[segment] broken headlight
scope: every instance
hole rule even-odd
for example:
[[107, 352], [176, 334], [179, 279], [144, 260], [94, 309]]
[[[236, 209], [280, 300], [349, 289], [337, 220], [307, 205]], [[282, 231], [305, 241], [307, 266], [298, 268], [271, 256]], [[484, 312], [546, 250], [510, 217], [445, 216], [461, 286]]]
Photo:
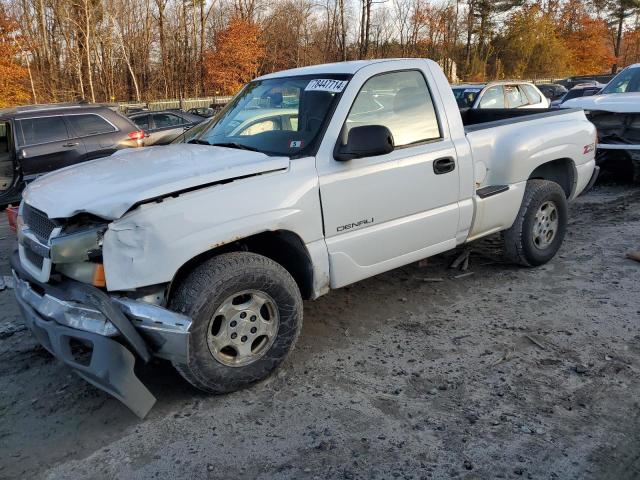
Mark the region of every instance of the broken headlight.
[[54, 264], [60, 264], [82, 262], [93, 260], [101, 259], [101, 254], [103, 234], [106, 228], [105, 226], [97, 226], [60, 236], [52, 239], [50, 253], [51, 259]]
[[102, 261], [102, 250], [103, 234], [106, 229], [106, 225], [96, 225], [59, 236], [51, 240], [50, 255], [52, 262], [55, 266], [56, 271], [68, 277], [81, 282], [91, 284], [97, 287], [102, 287], [106, 286]]

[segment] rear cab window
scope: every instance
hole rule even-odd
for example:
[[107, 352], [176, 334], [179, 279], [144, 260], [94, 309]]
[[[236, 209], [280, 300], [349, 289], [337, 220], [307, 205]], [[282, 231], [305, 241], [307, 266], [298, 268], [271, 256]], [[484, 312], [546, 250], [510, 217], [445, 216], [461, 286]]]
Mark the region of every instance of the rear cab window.
[[67, 114], [66, 118], [76, 136], [81, 137], [107, 133], [111, 133], [117, 131], [116, 127], [101, 116], [97, 114]]
[[528, 100], [526, 96], [518, 87], [517, 85], [505, 85], [505, 94], [509, 108], [516, 108], [529, 104]]
[[392, 133], [396, 147], [408, 146], [442, 138], [439, 124], [432, 97], [424, 77], [421, 72], [414, 70], [381, 74], [370, 78], [363, 86], [355, 99], [345, 123], [345, 138], [351, 128], [358, 126], [373, 125], [382, 125], [387, 127]]
[[531, 104], [535, 104], [543, 102], [542, 101], [542, 99], [540, 95], [536, 90], [536, 88], [531, 85], [527, 84], [525, 84], [521, 85], [521, 87], [525, 92]]
[[57, 116], [39, 117], [20, 119], [18, 123], [20, 127], [18, 133], [18, 139], [20, 146], [24, 146], [35, 145], [67, 140], [69, 138], [67, 128], [62, 115], [55, 115]]
[[487, 109], [494, 108], [505, 108], [504, 90], [502, 86], [498, 85], [489, 88], [482, 96], [479, 103], [479, 108], [483, 108]]

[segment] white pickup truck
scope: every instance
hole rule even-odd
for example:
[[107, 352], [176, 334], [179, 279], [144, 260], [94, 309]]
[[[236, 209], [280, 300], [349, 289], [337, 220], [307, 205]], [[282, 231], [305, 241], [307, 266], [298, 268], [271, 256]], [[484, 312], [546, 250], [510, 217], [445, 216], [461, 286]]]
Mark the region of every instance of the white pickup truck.
[[117, 152], [110, 157], [57, 171], [32, 183], [25, 192], [18, 219], [19, 248], [12, 258], [16, 296], [27, 324], [42, 344], [85, 379], [115, 396], [143, 417], [156, 400], [133, 372], [134, 363], [156, 357], [168, 359], [189, 382], [206, 392], [231, 392], [265, 377], [286, 358], [302, 329], [303, 299], [314, 299], [334, 289], [450, 249], [492, 233], [503, 231], [506, 257], [519, 264], [532, 267], [549, 261], [560, 248], [567, 226], [567, 202], [585, 190], [597, 174], [594, 159], [595, 130], [582, 111], [478, 110], [461, 115], [447, 80], [436, 63], [422, 58], [347, 62], [309, 67], [266, 75], [248, 84], [220, 114], [188, 133], [183, 143]]

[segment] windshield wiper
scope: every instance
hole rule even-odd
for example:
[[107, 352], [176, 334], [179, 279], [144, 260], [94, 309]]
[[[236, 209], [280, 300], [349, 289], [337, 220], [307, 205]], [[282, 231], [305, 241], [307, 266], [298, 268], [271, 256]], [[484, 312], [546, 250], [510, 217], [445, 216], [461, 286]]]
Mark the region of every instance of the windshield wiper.
[[198, 139], [192, 139], [187, 142], [188, 143], [192, 144], [211, 145], [209, 141]]
[[214, 143], [211, 145], [216, 146], [223, 147], [240, 149], [245, 150], [257, 152], [261, 150], [254, 147], [249, 146], [242, 144], [234, 142], [223, 142], [221, 143]]

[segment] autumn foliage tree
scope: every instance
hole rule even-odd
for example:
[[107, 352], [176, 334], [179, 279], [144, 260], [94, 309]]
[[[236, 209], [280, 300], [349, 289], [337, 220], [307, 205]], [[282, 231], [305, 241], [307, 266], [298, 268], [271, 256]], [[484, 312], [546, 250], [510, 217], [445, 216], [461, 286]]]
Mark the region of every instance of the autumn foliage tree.
[[256, 76], [260, 62], [264, 54], [264, 48], [260, 38], [260, 28], [248, 20], [238, 17], [234, 17], [229, 22], [228, 26], [217, 34], [213, 50], [204, 51], [203, 59], [205, 74], [205, 86], [211, 93], [220, 94], [234, 94], [247, 82]]
[[26, 103], [30, 101], [30, 96], [27, 86], [28, 72], [21, 64], [19, 60], [20, 51], [16, 42], [18, 26], [16, 21], [8, 15], [0, 4], [0, 107], [3, 107]]
[[609, 37], [611, 32], [605, 20], [591, 17], [587, 11], [583, 2], [576, 0], [570, 0], [564, 6], [561, 13], [559, 25], [564, 43], [569, 51], [569, 72], [575, 75], [587, 75], [595, 72], [606, 71], [616, 60]]
[[503, 71], [498, 71], [495, 76], [500, 76], [522, 78], [532, 78], [536, 76], [549, 76], [561, 71], [566, 71], [569, 58], [569, 52], [566, 46], [562, 41], [557, 30], [556, 24], [551, 14], [545, 11], [537, 4], [524, 6], [521, 10], [512, 13], [506, 22], [507, 28], [502, 35], [498, 36], [492, 45], [495, 50], [494, 54]]

